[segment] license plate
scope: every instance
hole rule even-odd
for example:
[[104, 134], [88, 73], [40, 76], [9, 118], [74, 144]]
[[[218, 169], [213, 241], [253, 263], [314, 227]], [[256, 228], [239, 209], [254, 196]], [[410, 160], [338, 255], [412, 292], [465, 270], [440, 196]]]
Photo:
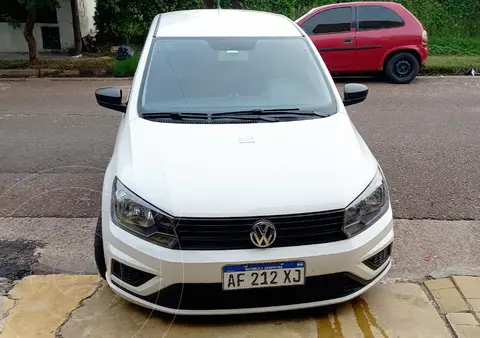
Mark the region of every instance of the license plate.
[[284, 286], [305, 285], [305, 263], [302, 261], [290, 261], [292, 262], [269, 263], [265, 263], [224, 266], [222, 270], [223, 290], [234, 290]]

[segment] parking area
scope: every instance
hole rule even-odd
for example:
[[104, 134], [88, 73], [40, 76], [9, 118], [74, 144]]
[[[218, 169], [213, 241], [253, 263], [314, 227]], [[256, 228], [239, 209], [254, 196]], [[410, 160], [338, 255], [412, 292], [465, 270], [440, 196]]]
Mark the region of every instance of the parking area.
[[[393, 256], [393, 268], [383, 283], [360, 298], [340, 306], [284, 315], [252, 316], [242, 319], [223, 319], [218, 323], [175, 320], [141, 309], [114, 296], [106, 285], [98, 279], [93, 259], [93, 231], [99, 212], [103, 172], [110, 158], [121, 114], [100, 108], [94, 100], [94, 89], [115, 86], [128, 92], [130, 80], [81, 80], [30, 79], [0, 82], [0, 247], [0, 278], [5, 277], [10, 281], [0, 280], [0, 318], [6, 317], [0, 327], [1, 337], [167, 337], [450, 337], [469, 322], [475, 335], [479, 331], [477, 301], [469, 302], [468, 291], [461, 290], [457, 282], [428, 290], [423, 283], [426, 276], [441, 278], [456, 275], [479, 275], [480, 247], [480, 109], [480, 79], [472, 77], [420, 77], [408, 85], [393, 85], [369, 79], [338, 79], [337, 86], [341, 94], [343, 84], [350, 82], [365, 83], [370, 89], [367, 101], [348, 108], [351, 119], [380, 163], [388, 179], [394, 213], [396, 238]], [[441, 302], [431, 300], [445, 289], [454, 296], [452, 308], [442, 308]], [[26, 320], [39, 323], [28, 327], [20, 325]], [[458, 299], [462, 300], [465, 308], [458, 308]], [[38, 276], [22, 278], [32, 272]], [[21, 280], [14, 287], [11, 280]]]
[[429, 281], [424, 285], [409, 283], [401, 283], [377, 285], [373, 290], [350, 302], [319, 309], [280, 313], [242, 316], [189, 317], [167, 316], [140, 308], [119, 298], [96, 276], [78, 276], [50, 275], [27, 277], [20, 282], [4, 297], [0, 295], [0, 314], [6, 313], [3, 330], [0, 324], [0, 337], [59, 337], [66, 338], [95, 337], [198, 337], [202, 338], [227, 337], [335, 338], [352, 337], [380, 338], [397, 337], [449, 337], [476, 338], [480, 333], [480, 322], [475, 311], [479, 309], [475, 297], [480, 297], [480, 277], [457, 276]]
[[[362, 79], [351, 80], [367, 84], [371, 90], [365, 103], [349, 107], [349, 112], [355, 125], [383, 167], [389, 183], [395, 217], [405, 219], [471, 220], [480, 218], [478, 187], [480, 183], [480, 167], [477, 162], [480, 155], [480, 106], [478, 97], [480, 81], [472, 77], [420, 77], [411, 84], [402, 86]], [[128, 91], [129, 80], [72, 81], [40, 80], [0, 82], [0, 141], [2, 145], [0, 175], [0, 191], [8, 191], [9, 197], [0, 207], [5, 216], [36, 217], [96, 217], [98, 213], [98, 190], [102, 174], [111, 154], [120, 117], [119, 113], [100, 108], [95, 101], [93, 93], [97, 87], [119, 86]], [[60, 187], [77, 186], [83, 191], [65, 189], [55, 192], [56, 203], [41, 204], [42, 199], [48, 200], [55, 197], [47, 193], [35, 198], [20, 208], [15, 208], [17, 202], [34, 193], [46, 190], [53, 184]], [[15, 178], [23, 179], [34, 173], [40, 174], [33, 183], [29, 181], [13, 186]], [[350, 80], [341, 79], [338, 83], [339, 89]]]

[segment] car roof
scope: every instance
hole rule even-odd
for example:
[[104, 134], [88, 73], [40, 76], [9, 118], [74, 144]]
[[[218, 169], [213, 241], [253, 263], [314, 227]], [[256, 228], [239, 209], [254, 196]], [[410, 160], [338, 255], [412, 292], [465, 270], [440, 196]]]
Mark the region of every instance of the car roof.
[[353, 6], [378, 5], [382, 5], [387, 7], [394, 6], [401, 6], [401, 4], [395, 2], [387, 1], [358, 1], [356, 2], [342, 2], [316, 7], [319, 8], [339, 7], [344, 6]]
[[273, 13], [247, 10], [219, 9], [200, 9], [198, 10], [189, 10], [170, 12], [161, 14], [155, 32], [154, 36], [159, 37], [275, 37], [302, 36], [301, 32], [293, 22], [285, 16]]
[[312, 8], [307, 12], [295, 20], [296, 24], [300, 22], [312, 13], [320, 9], [325, 9], [341, 7], [350, 6], [376, 6], [381, 5], [391, 9], [395, 7], [395, 6], [400, 7], [404, 7], [400, 4], [395, 2], [383, 1], [360, 1], [356, 2], [341, 2], [332, 4], [324, 5]]

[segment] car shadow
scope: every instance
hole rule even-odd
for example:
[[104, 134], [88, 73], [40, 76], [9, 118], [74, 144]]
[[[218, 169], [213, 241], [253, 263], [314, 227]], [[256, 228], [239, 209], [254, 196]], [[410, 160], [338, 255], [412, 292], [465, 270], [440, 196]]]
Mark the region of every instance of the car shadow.
[[174, 322], [178, 324], [183, 324], [209, 326], [256, 323], [269, 322], [275, 325], [281, 325], [283, 321], [302, 320], [312, 318], [328, 318], [328, 313], [335, 313], [335, 308], [334, 304], [329, 306], [319, 307], [315, 308], [298, 310], [292, 310], [277, 312], [250, 314], [226, 315], [201, 315], [196, 316], [174, 315], [153, 311], [151, 318], [157, 318], [164, 321]]
[[343, 84], [355, 82], [364, 83], [387, 83], [387, 81], [378, 76], [337, 76], [333, 76], [333, 79], [336, 84]]

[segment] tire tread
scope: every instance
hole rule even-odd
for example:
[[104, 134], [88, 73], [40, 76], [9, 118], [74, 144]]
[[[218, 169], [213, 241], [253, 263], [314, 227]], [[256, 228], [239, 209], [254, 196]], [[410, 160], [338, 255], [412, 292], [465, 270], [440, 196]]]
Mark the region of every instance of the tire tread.
[[[392, 83], [399, 84], [407, 84], [411, 82], [415, 79], [418, 74], [420, 69], [420, 65], [416, 57], [412, 53], [408, 52], [399, 52], [389, 57], [384, 68], [384, 73], [388, 81]], [[394, 74], [393, 68], [396, 62], [402, 59], [408, 59], [413, 65], [413, 69], [412, 73], [408, 76], [403, 78], [399, 77]]]

